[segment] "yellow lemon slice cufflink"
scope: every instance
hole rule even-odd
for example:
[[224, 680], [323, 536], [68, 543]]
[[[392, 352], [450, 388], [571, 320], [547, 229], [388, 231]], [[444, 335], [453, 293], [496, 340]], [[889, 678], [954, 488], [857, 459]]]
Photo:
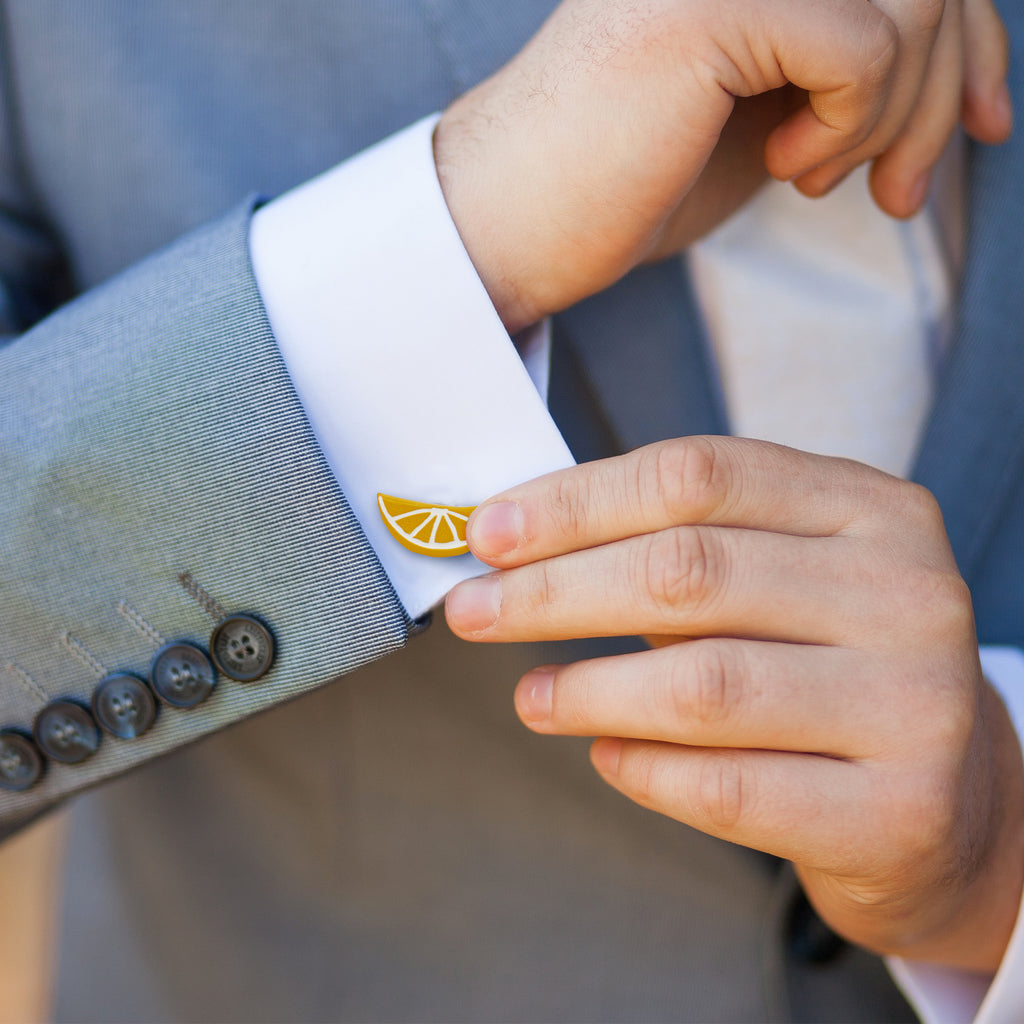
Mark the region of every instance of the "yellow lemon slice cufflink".
[[381, 517], [390, 533], [402, 546], [416, 553], [433, 557], [451, 557], [469, 552], [465, 537], [468, 518], [476, 506], [453, 507], [409, 500], [378, 493], [377, 502]]

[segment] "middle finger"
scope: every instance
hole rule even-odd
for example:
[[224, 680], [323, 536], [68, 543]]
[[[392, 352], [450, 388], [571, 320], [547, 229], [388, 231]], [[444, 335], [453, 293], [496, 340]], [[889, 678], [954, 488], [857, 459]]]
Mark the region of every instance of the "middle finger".
[[[919, 101], [933, 47], [942, 19], [945, 4], [940, 0], [880, 0], [874, 5], [890, 18], [895, 27], [898, 42], [896, 64], [884, 112], [872, 133], [865, 141], [850, 151], [798, 177], [795, 182], [807, 195], [819, 195], [827, 191], [858, 165], [883, 153], [900, 134]], [[786, 142], [784, 128], [769, 144], [772, 151]], [[952, 56], [958, 77], [962, 58], [958, 48]], [[884, 206], [887, 212], [900, 215], [904, 210]], [[957, 112], [953, 110], [950, 130], [955, 123]]]

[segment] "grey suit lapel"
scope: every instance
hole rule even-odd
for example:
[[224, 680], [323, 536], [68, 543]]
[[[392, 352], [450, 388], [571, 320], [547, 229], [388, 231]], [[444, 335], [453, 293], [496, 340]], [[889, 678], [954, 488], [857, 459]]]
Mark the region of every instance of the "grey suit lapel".
[[[589, 390], [603, 412], [603, 422], [618, 451], [626, 450], [661, 439], [699, 433], [726, 433], [726, 422], [714, 368], [706, 348], [693, 293], [678, 259], [636, 270], [612, 288], [577, 305], [556, 318], [554, 332], [556, 353], [552, 367], [552, 406], [560, 425], [559, 404], [572, 391]], [[581, 379], [565, 379], [578, 374]], [[572, 434], [572, 423], [565, 427]]]
[[[961, 571], [968, 580], [998, 518], [1004, 498], [1024, 466], [1024, 352], [1021, 333], [1024, 326], [1024, 260], [1021, 255], [1021, 228], [1024, 218], [1024, 142], [1019, 133], [999, 148], [976, 147], [972, 153], [968, 257], [963, 278], [959, 317], [949, 360], [941, 379], [932, 416], [924, 436], [913, 477], [936, 495], [943, 509], [947, 528]], [[1011, 89], [1018, 105], [1024, 100], [1024, 67], [1019, 59], [1011, 61]], [[1024, 16], [1009, 7], [1005, 12], [1012, 38], [1019, 38]]]

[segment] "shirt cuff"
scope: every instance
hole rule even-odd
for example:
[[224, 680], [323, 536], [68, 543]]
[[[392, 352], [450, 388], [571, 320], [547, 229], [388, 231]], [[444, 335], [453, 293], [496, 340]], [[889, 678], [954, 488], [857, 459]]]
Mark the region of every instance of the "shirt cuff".
[[249, 235], [254, 273], [278, 346], [324, 455], [409, 616], [415, 619], [437, 603], [454, 584], [488, 569], [470, 555], [431, 559], [406, 550], [392, 538], [378, 515], [377, 492], [434, 504], [470, 505], [523, 480], [573, 464], [573, 459], [476, 274], [449, 214], [436, 175], [432, 144], [435, 114], [266, 205], [254, 217]]
[[[1016, 1024], [1024, 1019], [1024, 913], [1019, 912], [1016, 924], [1004, 957], [995, 977], [897, 958], [887, 958], [887, 965], [900, 988], [925, 1024]], [[1018, 648], [989, 646], [980, 648], [983, 673], [1002, 696], [1019, 737], [1024, 736], [1024, 654]]]

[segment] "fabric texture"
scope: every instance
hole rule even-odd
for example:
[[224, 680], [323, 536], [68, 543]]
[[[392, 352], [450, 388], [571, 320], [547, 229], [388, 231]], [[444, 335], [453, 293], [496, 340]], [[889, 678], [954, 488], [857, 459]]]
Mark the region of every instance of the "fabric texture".
[[7, 396], [31, 396], [31, 400], [0, 402], [1, 467], [5, 500], [0, 506], [0, 533], [6, 577], [0, 643], [0, 701], [5, 725], [29, 727], [46, 700], [73, 698], [88, 704], [99, 676], [117, 670], [146, 675], [159, 641], [132, 622], [128, 609], [166, 640], [191, 639], [205, 645], [215, 623], [177, 580], [187, 571], [229, 611], [259, 611], [276, 635], [278, 654], [270, 676], [250, 686], [222, 679], [211, 699], [185, 713], [166, 708], [150, 732], [130, 744], [109, 740], [84, 765], [51, 765], [43, 781], [26, 793], [0, 792], [0, 820], [6, 825], [49, 803], [242, 717], [298, 695], [405, 643], [405, 618], [381, 568], [355, 522], [310, 432], [266, 323], [247, 261], [248, 206], [73, 303], [0, 351], [0, 376]]
[[[3, 535], [21, 571], [2, 592], [2, 615], [30, 617], [28, 649], [9, 652], [45, 688], [54, 668], [84, 693], [91, 681], [51, 638], [66, 629], [108, 668], [138, 666], [144, 647], [115, 611], [123, 599], [163, 635], [205, 637], [211, 623], [174, 581], [185, 568], [226, 608], [262, 614], [280, 638], [280, 663], [259, 691], [225, 686], [237, 718], [285, 679], [288, 696], [403, 642], [405, 621], [310, 442], [255, 302], [238, 217], [218, 223], [119, 280], [113, 275], [256, 193], [276, 195], [443, 105], [517, 51], [551, 8], [550, 0], [391, 0], [362, 4], [223, 3], [132, 4], [124, 0], [9, 0], [6, 6], [1, 255], [9, 329], [21, 330], [67, 287], [100, 290], [0, 353], [27, 386], [13, 387], [4, 362], [4, 482], [16, 481], [22, 536]], [[793, 885], [771, 859], [713, 840], [626, 803], [592, 775], [584, 744], [530, 736], [514, 721], [508, 696], [517, 674], [533, 664], [628, 647], [627, 643], [481, 649], [456, 642], [437, 624], [426, 636], [340, 682], [159, 759], [77, 801], [66, 892], [58, 1015], [63, 1020], [899, 1020], [910, 1014], [875, 959], [848, 949], [819, 964], [797, 959], [792, 940]], [[553, 323], [551, 400], [556, 420], [580, 459], [683, 433], [727, 428], [695, 306], [678, 262], [643, 269]], [[973, 336], [937, 403], [939, 451], [922, 450], [920, 474], [950, 507], [953, 541], [977, 598], [981, 639], [1018, 645], [1024, 637], [1024, 496], [1006, 431], [1017, 364], [1014, 344], [990, 339], [1017, 329], [1016, 288], [998, 302], [1002, 319], [980, 316], [987, 277], [1006, 290], [1017, 274], [1016, 243], [978, 221], [964, 330]], [[1009, 152], [974, 163], [987, 197], [1013, 193], [1018, 157]], [[957, 438], [961, 420], [1000, 469], [977, 471]], [[990, 417], [985, 379], [1007, 377], [1001, 404]], [[4, 717], [24, 714], [20, 688], [5, 682]], [[1014, 217], [1013, 202], [979, 207], [987, 222]], [[129, 478], [113, 456], [119, 443], [140, 455]], [[170, 483], [153, 462], [168, 459], [182, 478]], [[367, 602], [359, 576], [377, 581], [379, 600]], [[179, 510], [205, 502], [199, 529]], [[55, 517], [59, 494], [73, 514]]]

